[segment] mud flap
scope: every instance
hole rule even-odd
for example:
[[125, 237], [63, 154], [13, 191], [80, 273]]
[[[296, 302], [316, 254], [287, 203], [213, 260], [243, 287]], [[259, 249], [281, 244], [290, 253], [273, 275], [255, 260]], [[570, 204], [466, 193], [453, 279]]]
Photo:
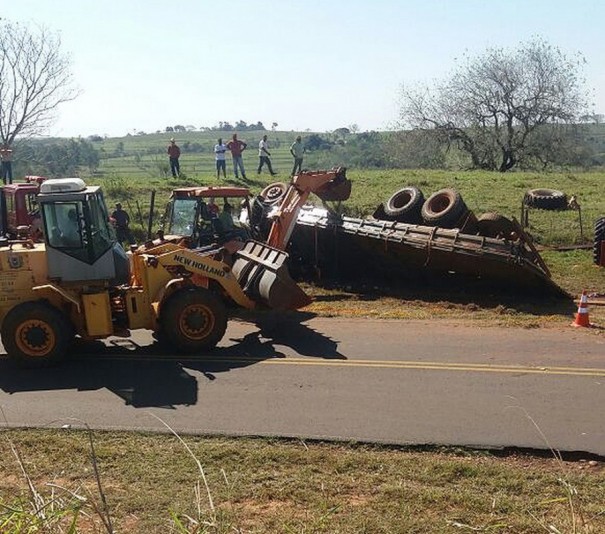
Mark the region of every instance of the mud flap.
[[295, 309], [302, 308], [312, 301], [290, 276], [287, 264], [288, 254], [283, 251], [255, 241], [248, 241], [235, 255], [235, 260], [232, 271], [246, 295], [253, 300], [264, 304], [274, 309]]

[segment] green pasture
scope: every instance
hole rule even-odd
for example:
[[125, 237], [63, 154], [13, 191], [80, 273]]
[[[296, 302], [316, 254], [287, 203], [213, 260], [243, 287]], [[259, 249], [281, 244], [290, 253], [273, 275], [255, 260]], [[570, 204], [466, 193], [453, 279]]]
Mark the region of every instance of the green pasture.
[[[443, 187], [453, 187], [460, 192], [468, 207], [477, 214], [494, 211], [506, 216], [520, 219], [523, 195], [530, 189], [545, 188], [561, 190], [569, 196], [575, 195], [582, 210], [551, 211], [531, 210], [527, 229], [543, 252], [544, 257], [558, 283], [573, 294], [585, 289], [601, 292], [605, 291], [605, 270], [593, 266], [591, 246], [595, 219], [605, 216], [605, 171], [574, 171], [546, 173], [530, 172], [499, 173], [480, 171], [419, 170], [402, 169], [380, 170], [348, 168], [347, 174], [353, 183], [352, 197], [339, 207], [345, 215], [360, 217], [370, 215], [379, 203], [385, 201], [399, 188], [411, 185], [419, 187], [427, 197]], [[254, 194], [273, 181], [288, 181], [292, 163], [289, 147], [296, 135], [311, 135], [305, 132], [245, 132], [238, 136], [249, 144], [243, 156], [249, 182], [236, 181], [233, 176], [231, 161], [227, 156], [227, 182], [216, 178], [213, 148], [219, 135], [225, 141], [231, 137], [231, 132], [207, 132], [167, 133], [108, 139], [94, 144], [102, 155], [101, 165], [93, 175], [83, 169], [82, 176], [89, 182], [103, 186], [109, 203], [122, 202], [130, 212], [139, 238], [143, 238], [150, 205], [150, 191], [156, 190], [154, 217], [158, 221], [172, 189], [179, 186], [232, 184], [247, 185]], [[167, 144], [173, 134], [181, 148], [194, 143], [201, 145], [203, 152], [183, 152], [181, 158], [182, 177], [174, 180], [168, 171]], [[273, 179], [265, 169], [261, 175], [255, 174], [258, 163], [258, 142], [264, 133], [268, 135], [274, 167], [280, 174]], [[318, 169], [317, 161], [329, 161], [330, 151], [307, 153], [304, 164], [307, 169]], [[554, 252], [558, 247], [584, 247], [584, 249]], [[337, 166], [342, 163], [335, 158], [329, 166]], [[122, 156], [114, 155], [120, 147]]]
[[[209, 175], [216, 175], [213, 150], [218, 138], [222, 138], [225, 144], [230, 140], [233, 132], [195, 132], [169, 133], [113, 138], [98, 142], [94, 146], [101, 151], [103, 162], [99, 170], [100, 174], [117, 173], [131, 177], [147, 178], [154, 175], [163, 175], [158, 164], [168, 162], [166, 152], [170, 138], [174, 137], [182, 152], [180, 162], [182, 171], [190, 180], [205, 181]], [[299, 133], [295, 132], [278, 132], [250, 131], [238, 134], [238, 138], [247, 143], [248, 147], [244, 152], [244, 162], [247, 174], [255, 174], [258, 163], [258, 145], [263, 135], [268, 135], [274, 168], [287, 176], [292, 168], [292, 158], [289, 152], [289, 147]], [[228, 175], [233, 177], [233, 169], [229, 152], [227, 154], [227, 167]], [[123, 143], [124, 156], [120, 156], [120, 143]]]

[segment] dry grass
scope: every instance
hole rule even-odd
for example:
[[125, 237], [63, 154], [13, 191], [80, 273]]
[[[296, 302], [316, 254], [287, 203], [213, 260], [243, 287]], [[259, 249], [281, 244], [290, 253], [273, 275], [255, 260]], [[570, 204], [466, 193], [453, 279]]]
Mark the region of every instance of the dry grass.
[[[605, 532], [605, 472], [601, 463], [585, 461], [561, 461], [518, 453], [500, 455], [456, 449], [415, 450], [351, 444], [309, 443], [298, 441], [218, 438], [97, 432], [95, 436], [97, 459], [116, 532], [146, 533], [191, 532], [322, 532], [337, 533], [424, 532], [590, 533]], [[84, 432], [59, 430], [6, 430], [2, 433], [19, 449], [31, 481], [39, 488], [52, 481], [66, 488], [78, 487], [94, 496], [96, 483], [91, 465], [88, 438]], [[19, 468], [4, 438], [0, 450], [0, 501], [6, 506], [28, 497], [27, 484], [18, 476]], [[88, 500], [77, 532], [103, 532], [101, 522], [95, 518]], [[212, 500], [199, 491], [200, 474], [197, 461], [203, 468]]]
[[[407, 293], [403, 290], [390, 297], [388, 288], [364, 289], [345, 287], [324, 288], [306, 285], [305, 290], [315, 301], [304, 310], [322, 317], [366, 317], [378, 319], [421, 320], [434, 320], [441, 319], [479, 326], [495, 326], [532, 328], [567, 327], [574, 318], [578, 305], [571, 300], [557, 299], [537, 300], [515, 296], [463, 293], [443, 293], [424, 290], [421, 295], [417, 291]], [[589, 305], [590, 321], [605, 328], [605, 306], [593, 306]], [[596, 334], [605, 334], [604, 330], [598, 328], [594, 330]]]

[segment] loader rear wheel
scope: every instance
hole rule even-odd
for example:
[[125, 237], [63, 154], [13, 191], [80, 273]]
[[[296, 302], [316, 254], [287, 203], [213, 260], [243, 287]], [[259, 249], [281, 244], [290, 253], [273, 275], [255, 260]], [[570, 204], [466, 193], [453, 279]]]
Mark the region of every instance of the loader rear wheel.
[[160, 337], [170, 346], [174, 347], [181, 352], [189, 353], [213, 348], [223, 337], [227, 326], [227, 313], [224, 303], [209, 290], [198, 288], [181, 290], [171, 296], [162, 308], [161, 317], [161, 330]]
[[17, 364], [24, 367], [43, 367], [55, 364], [63, 359], [74, 337], [73, 328], [67, 317], [56, 308], [44, 302], [27, 302], [14, 307], [7, 315], [3, 322], [1, 334], [3, 344], [9, 357]]

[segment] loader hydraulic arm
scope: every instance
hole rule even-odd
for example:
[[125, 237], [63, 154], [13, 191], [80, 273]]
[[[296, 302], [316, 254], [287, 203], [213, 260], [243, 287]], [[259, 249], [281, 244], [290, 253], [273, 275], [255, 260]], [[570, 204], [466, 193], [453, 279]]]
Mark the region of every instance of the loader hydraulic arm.
[[340, 201], [349, 199], [351, 191], [351, 183], [346, 177], [346, 170], [343, 166], [332, 170], [311, 172], [306, 171], [294, 176], [277, 210], [273, 216], [273, 221], [266, 244], [281, 250], [285, 250], [295, 225], [299, 212], [312, 192], [325, 201]]

